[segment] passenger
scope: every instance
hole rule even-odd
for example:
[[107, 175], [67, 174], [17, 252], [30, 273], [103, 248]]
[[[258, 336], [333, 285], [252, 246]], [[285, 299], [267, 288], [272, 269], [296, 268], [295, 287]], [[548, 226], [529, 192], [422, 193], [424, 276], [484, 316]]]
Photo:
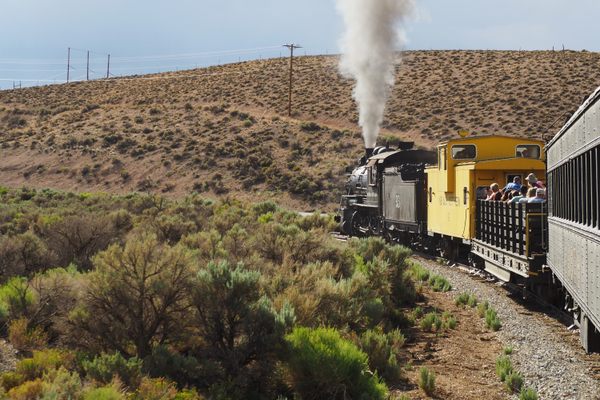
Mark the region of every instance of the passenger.
[[510, 202], [513, 203], [518, 203], [521, 199], [526, 198], [527, 192], [528, 192], [528, 188], [524, 185], [522, 185], [520, 190], [517, 195], [513, 196], [513, 197]]
[[529, 188], [527, 192], [527, 196], [519, 200], [519, 203], [528, 203], [530, 199], [532, 199], [536, 197], [537, 192], [537, 188], [536, 188], [533, 187]]
[[495, 198], [497, 195], [497, 193], [500, 193], [499, 188], [499, 184], [497, 183], [492, 183], [489, 188], [491, 192], [486, 199], [487, 200], [495, 200]]
[[528, 200], [528, 203], [542, 203], [546, 201], [545, 196], [545, 189], [537, 188], [536, 191], [536, 196]]
[[503, 189], [502, 192], [503, 193], [500, 201], [505, 202], [509, 201], [510, 200], [510, 196], [511, 192], [510, 190]]
[[495, 201], [501, 201], [504, 194], [505, 193], [501, 190], [499, 190], [493, 194], [493, 196], [492, 200]]
[[504, 189], [506, 191], [520, 190], [521, 186], [522, 186], [521, 181], [521, 177], [519, 176], [515, 176], [512, 182], [508, 183]]
[[532, 187], [544, 189], [545, 187], [541, 181], [539, 181], [533, 173], [531, 173], [527, 176], [526, 180], [528, 181], [529, 187]]

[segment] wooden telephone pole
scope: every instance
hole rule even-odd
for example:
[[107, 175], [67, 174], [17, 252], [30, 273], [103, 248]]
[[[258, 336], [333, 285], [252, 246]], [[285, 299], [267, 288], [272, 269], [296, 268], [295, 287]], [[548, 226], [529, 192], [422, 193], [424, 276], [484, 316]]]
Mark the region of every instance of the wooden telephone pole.
[[69, 46], [68, 50], [68, 54], [67, 71], [67, 75], [66, 82], [69, 83], [70, 75], [70, 56], [71, 50]]
[[302, 48], [301, 46], [291, 43], [293, 44], [287, 44], [283, 46], [286, 47], [290, 50], [290, 61], [289, 82], [289, 86], [288, 107], [288, 116], [291, 117], [292, 115], [292, 99], [293, 77], [293, 64], [294, 50]]

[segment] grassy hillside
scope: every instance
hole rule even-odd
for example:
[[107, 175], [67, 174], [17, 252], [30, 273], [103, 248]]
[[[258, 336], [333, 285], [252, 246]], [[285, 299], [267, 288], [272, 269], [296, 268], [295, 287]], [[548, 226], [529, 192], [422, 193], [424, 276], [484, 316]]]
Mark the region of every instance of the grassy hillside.
[[[258, 200], [275, 197], [283, 204], [296, 208], [333, 208], [343, 185], [345, 168], [360, 155], [362, 147], [354, 103], [351, 98], [352, 83], [338, 75], [336, 57], [299, 57], [296, 64], [294, 115], [287, 118], [287, 59], [250, 62], [197, 70], [0, 92], [0, 183], [12, 186], [50, 187], [82, 191], [127, 192], [133, 190], [169, 193], [176, 197], [196, 190], [210, 196], [227, 195]], [[478, 134], [494, 133], [538, 137], [553, 135], [563, 121], [600, 82], [600, 54], [587, 52], [420, 51], [407, 53], [398, 70], [397, 84], [386, 113], [383, 136], [414, 140], [422, 146], [430, 146], [462, 129]]]

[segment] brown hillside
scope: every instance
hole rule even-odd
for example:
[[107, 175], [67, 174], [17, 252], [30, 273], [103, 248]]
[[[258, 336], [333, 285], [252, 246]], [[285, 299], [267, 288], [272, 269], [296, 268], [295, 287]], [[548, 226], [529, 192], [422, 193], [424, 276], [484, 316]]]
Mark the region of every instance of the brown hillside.
[[[294, 114], [292, 119], [286, 117], [288, 64], [286, 59], [257, 61], [189, 71], [0, 92], [0, 184], [88, 191], [126, 192], [133, 190], [155, 191], [177, 195], [197, 191], [210, 196], [225, 195], [261, 200], [271, 198], [292, 207], [332, 209], [343, 185], [345, 168], [361, 153], [362, 144], [356, 124], [357, 114], [351, 96], [351, 82], [338, 76], [336, 57], [299, 57], [296, 62]], [[540, 137], [553, 135], [566, 118], [600, 83], [600, 54], [586, 52], [445, 51], [407, 52], [398, 70], [397, 85], [388, 106], [383, 136], [414, 140], [422, 146], [430, 146], [462, 129], [478, 134], [494, 133]]]

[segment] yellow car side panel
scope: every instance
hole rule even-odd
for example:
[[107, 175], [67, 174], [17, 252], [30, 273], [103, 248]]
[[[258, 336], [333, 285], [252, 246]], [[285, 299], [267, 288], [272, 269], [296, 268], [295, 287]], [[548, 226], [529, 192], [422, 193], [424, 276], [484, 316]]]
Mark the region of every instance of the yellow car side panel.
[[[530, 144], [539, 145], [543, 150], [543, 143], [535, 140], [496, 136], [452, 140], [442, 144], [438, 147], [439, 155], [437, 166], [428, 167], [426, 171], [428, 179], [428, 232], [469, 240], [475, 237], [475, 206], [477, 198], [477, 189], [498, 183], [502, 189], [508, 182], [508, 178], [515, 175], [520, 175], [524, 182], [526, 176], [533, 172], [540, 180], [545, 181], [545, 156], [542, 151], [541, 159], [530, 159], [515, 156], [515, 149], [517, 145]], [[456, 144], [474, 144], [477, 149], [476, 158], [469, 160], [453, 160], [451, 148]], [[443, 159], [444, 153], [448, 159]]]

